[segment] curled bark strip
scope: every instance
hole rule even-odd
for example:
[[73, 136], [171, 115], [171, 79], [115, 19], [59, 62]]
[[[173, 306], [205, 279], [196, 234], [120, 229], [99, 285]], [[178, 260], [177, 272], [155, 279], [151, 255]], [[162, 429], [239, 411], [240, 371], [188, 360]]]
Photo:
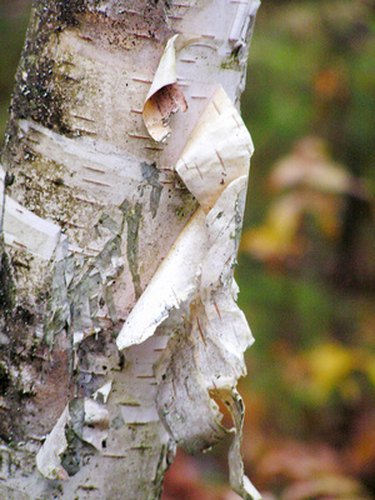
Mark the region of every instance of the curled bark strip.
[[122, 350], [132, 345], [141, 343], [154, 334], [157, 327], [168, 318], [171, 310], [178, 309], [183, 302], [190, 299], [196, 291], [200, 265], [203, 257], [206, 245], [206, 236], [204, 224], [204, 215], [202, 211], [198, 210], [178, 238], [130, 314], [122, 328], [116, 340], [118, 348]]
[[248, 175], [249, 169], [249, 161], [254, 149], [250, 135], [241, 117], [226, 94], [223, 88], [219, 87], [214, 94], [191, 134], [179, 160], [176, 166], [176, 171], [184, 182], [191, 193], [195, 196], [206, 213], [211, 209], [219, 196], [232, 181], [243, 175]]
[[[158, 380], [157, 405], [160, 418], [173, 439], [190, 452], [202, 451], [215, 444], [229, 431], [235, 435], [229, 453], [231, 482], [233, 489], [246, 498], [260, 499], [259, 494], [244, 474], [240, 450], [240, 444], [244, 409], [236, 388], [238, 378], [246, 373], [243, 352], [254, 342], [245, 317], [236, 303], [237, 287], [233, 275], [242, 223], [248, 177], [250, 157], [254, 149], [251, 138], [240, 116], [223, 89], [219, 86], [192, 132], [175, 169], [189, 190], [198, 200], [200, 207], [180, 235], [130, 314], [117, 339], [117, 346], [121, 350], [144, 341], [155, 333], [158, 327], [170, 335], [170, 340], [156, 367], [156, 376]], [[213, 392], [229, 409], [235, 426], [228, 431], [221, 425], [222, 413], [212, 396]]]
[[173, 83], [163, 87], [150, 97], [145, 104], [143, 111], [143, 115], [146, 126], [150, 134], [155, 141], [160, 142], [165, 141], [171, 131], [169, 124], [170, 116], [180, 111], [186, 112], [188, 106], [183, 93], [177, 83]]
[[[154, 140], [158, 142], [162, 142], [166, 140], [171, 131], [169, 126], [169, 122], [171, 115], [181, 111], [185, 112], [188, 107], [184, 95], [177, 82], [176, 65], [176, 50], [180, 49], [189, 42], [182, 43], [180, 35], [175, 35], [168, 41], [162, 56], [151, 86], [145, 101], [143, 109], [143, 116], [144, 122], [149, 133]], [[179, 44], [177, 42], [180, 37]]]

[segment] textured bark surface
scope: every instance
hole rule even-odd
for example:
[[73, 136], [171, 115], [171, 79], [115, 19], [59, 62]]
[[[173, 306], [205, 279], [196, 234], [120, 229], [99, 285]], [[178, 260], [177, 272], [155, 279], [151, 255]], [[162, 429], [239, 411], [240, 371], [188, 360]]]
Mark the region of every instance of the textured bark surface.
[[[238, 106], [244, 80], [249, 36], [258, 2], [199, 0], [186, 2], [139, 0], [66, 1], [46, 0], [35, 2], [20, 65], [2, 157], [3, 181], [10, 209], [2, 215], [0, 286], [0, 435], [1, 441], [0, 496], [6, 498], [158, 499], [165, 470], [173, 458], [176, 443], [160, 420], [156, 405], [158, 382], [153, 366], [162, 366], [170, 333], [166, 326], [143, 343], [120, 352], [114, 342], [126, 318], [197, 206], [195, 199], [178, 178], [173, 169], [190, 134], [217, 86], [222, 85], [232, 102]], [[177, 82], [188, 103], [188, 110], [171, 117], [171, 137], [161, 145], [150, 138], [142, 117], [143, 106], [166, 43], [176, 32], [197, 40], [180, 51], [177, 60]], [[48, 480], [36, 468], [36, 453], [67, 407], [70, 416], [64, 427], [67, 445], [61, 457], [61, 468], [52, 469]], [[90, 420], [88, 407], [94, 402], [107, 412]], [[111, 387], [109, 397], [100, 387]], [[173, 343], [167, 347], [173, 359]]]

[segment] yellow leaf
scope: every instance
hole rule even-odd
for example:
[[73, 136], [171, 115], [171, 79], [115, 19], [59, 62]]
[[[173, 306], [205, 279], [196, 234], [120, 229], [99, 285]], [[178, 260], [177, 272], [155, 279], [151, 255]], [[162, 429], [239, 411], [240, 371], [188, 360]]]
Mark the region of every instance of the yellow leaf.
[[318, 397], [323, 401], [327, 400], [332, 390], [338, 387], [348, 376], [355, 367], [356, 362], [354, 353], [340, 344], [331, 342], [320, 345], [306, 355], [309, 370], [311, 378], [312, 388]]

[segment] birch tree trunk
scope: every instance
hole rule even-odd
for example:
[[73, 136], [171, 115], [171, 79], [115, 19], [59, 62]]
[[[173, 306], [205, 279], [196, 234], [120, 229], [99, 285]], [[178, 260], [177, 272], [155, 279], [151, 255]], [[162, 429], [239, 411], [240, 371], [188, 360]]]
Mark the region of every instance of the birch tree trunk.
[[[226, 432], [219, 425], [209, 432], [201, 424], [201, 415], [219, 399], [212, 385], [196, 395], [194, 385], [201, 387], [189, 356], [195, 359], [198, 342], [191, 337], [192, 311], [204, 307], [200, 302], [178, 298], [178, 306], [168, 309], [168, 320], [155, 320], [155, 333], [133, 341], [131, 336], [144, 335], [128, 325], [129, 341], [115, 342], [132, 308], [141, 298], [163, 260], [190, 219], [196, 226], [199, 201], [178, 177], [175, 167], [188, 140], [219, 85], [237, 108], [244, 83], [248, 45], [258, 2], [254, 0], [126, 0], [40, 0], [35, 2], [18, 71], [2, 156], [0, 304], [0, 439], [0, 498], [154, 499], [160, 496], [164, 472], [173, 459], [177, 442], [192, 451], [209, 447]], [[171, 49], [176, 60], [177, 79], [157, 89], [156, 110], [166, 103], [167, 115], [162, 114], [159, 126], [166, 130], [169, 114], [183, 108], [170, 119], [171, 134], [165, 143], [152, 139], [143, 107], [168, 42], [177, 33], [182, 42]], [[240, 434], [241, 402], [237, 396], [231, 398], [236, 429]], [[232, 475], [233, 486], [245, 497], [240, 463]], [[191, 399], [185, 422], [180, 406]], [[171, 385], [176, 384], [177, 394], [168, 399]], [[238, 461], [239, 442], [235, 441], [233, 454]], [[163, 285], [152, 294], [164, 296]], [[186, 379], [183, 387], [174, 377]], [[237, 376], [244, 372], [242, 367], [234, 370]]]

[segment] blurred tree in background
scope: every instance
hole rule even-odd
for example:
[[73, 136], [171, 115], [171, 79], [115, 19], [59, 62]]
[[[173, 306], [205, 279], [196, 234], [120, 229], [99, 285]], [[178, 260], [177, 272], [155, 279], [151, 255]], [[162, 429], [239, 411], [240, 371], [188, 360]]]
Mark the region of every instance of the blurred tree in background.
[[[247, 315], [257, 342], [248, 354], [249, 375], [241, 384], [248, 409], [243, 450], [249, 475], [268, 499], [302, 500], [307, 499], [370, 499], [375, 493], [375, 305], [374, 156], [375, 134], [375, 3], [371, 0], [265, 0], [260, 10], [251, 50], [247, 87], [242, 104], [242, 111], [256, 147], [251, 174], [246, 218], [237, 277], [241, 289], [240, 304]], [[228, 500], [237, 498], [222, 486], [218, 470], [226, 468], [218, 448], [204, 460], [180, 455], [168, 474], [164, 496], [165, 500]], [[0, 0], [0, 131], [3, 135], [11, 90], [28, 18], [29, 0]]]

